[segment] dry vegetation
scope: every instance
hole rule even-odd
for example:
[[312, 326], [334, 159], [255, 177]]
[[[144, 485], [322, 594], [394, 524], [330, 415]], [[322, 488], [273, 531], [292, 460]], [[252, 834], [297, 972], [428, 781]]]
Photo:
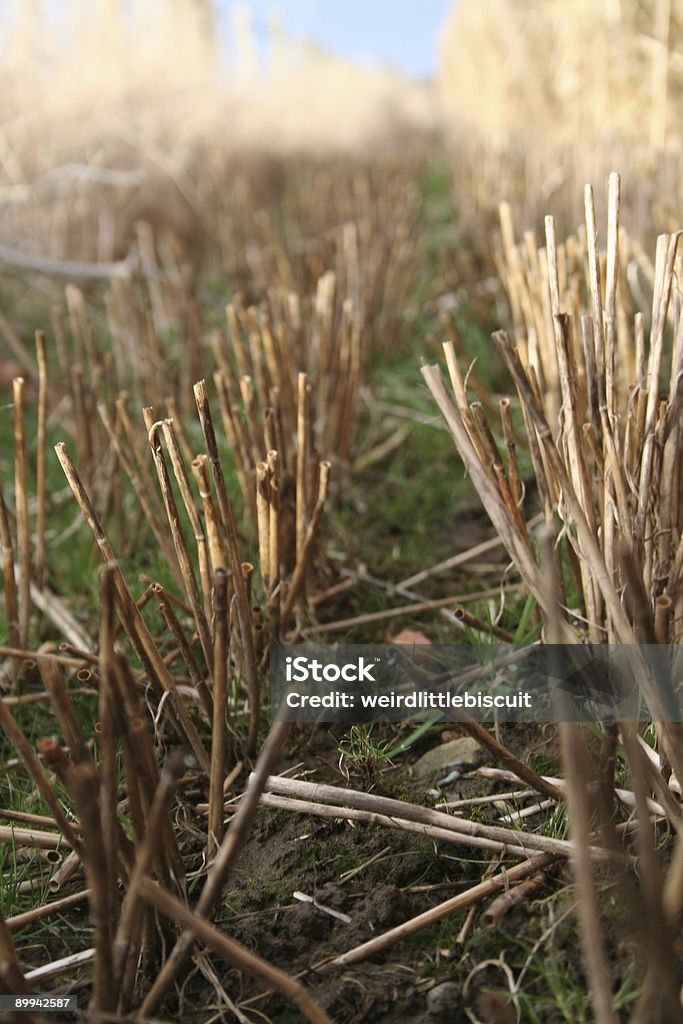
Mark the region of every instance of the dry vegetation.
[[[351, 729], [341, 738], [269, 722], [268, 656], [271, 642], [338, 635], [374, 641], [376, 623], [403, 616], [447, 640], [678, 645], [683, 630], [680, 376], [683, 366], [679, 239], [673, 231], [680, 198], [660, 185], [677, 166], [678, 5], [619, 5], [620, 17], [582, 3], [570, 21], [552, 4], [539, 20], [522, 4], [461, 3], [451, 71], [488, 81], [453, 168], [462, 222], [483, 224], [505, 194], [496, 241], [462, 255], [434, 214], [449, 196], [428, 196], [438, 156], [422, 92], [381, 76], [354, 84], [359, 116], [324, 136], [348, 70], [292, 49], [275, 51], [270, 89], [257, 88], [246, 29], [232, 93], [217, 73], [208, 4], [179, 4], [168, 24], [149, 4], [73, 6], [79, 72], [63, 37], [35, 32], [39, 6], [17, 5], [3, 70], [0, 201], [0, 329], [5, 400], [0, 437], [0, 542], [3, 582], [1, 843], [0, 992], [77, 992], [87, 1021], [183, 1019], [354, 1021], [434, 1020], [656, 1022], [680, 1021], [682, 883], [680, 731], [644, 664], [637, 677], [656, 726], [613, 722], [592, 730], [566, 722], [560, 729], [561, 765], [530, 761], [539, 737], [463, 719], [458, 725], [493, 761], [435, 809], [391, 762], [435, 737], [422, 726], [392, 737]], [[437, 564], [437, 544], [452, 544], [460, 519], [425, 539], [409, 574], [372, 575], [395, 456], [414, 444], [413, 425], [434, 409], [410, 403], [440, 331], [450, 387], [436, 366], [423, 374], [497, 534]], [[396, 503], [406, 534], [420, 532], [407, 510], [444, 500], [434, 481], [451, 473], [431, 435]], [[474, 370], [459, 308], [495, 295], [502, 323]], [[626, 151], [624, 197], [613, 173], [606, 202], [586, 188], [583, 226], [564, 235], [587, 169], [602, 183], [613, 157]], [[512, 46], [519, 67], [476, 44], [486, 6], [503, 48], [522, 37], [529, 53]], [[563, 893], [578, 918], [584, 969], [569, 938], [559, 945]], [[550, 24], [565, 47], [552, 74], [534, 55]], [[336, 827], [343, 829], [348, 870], [326, 867]], [[545, 244], [514, 229], [546, 211]], [[499, 280], [488, 293], [461, 272], [476, 265]], [[295, 873], [277, 875], [287, 857], [302, 869], [314, 895], [299, 892]], [[282, 769], [298, 759], [326, 769], [313, 780]], [[363, 585], [381, 593], [380, 606], [346, 603]], [[486, 50], [497, 73], [454, 58]], [[605, 103], [615, 144], [602, 158]], [[480, 561], [504, 545], [512, 565]], [[437, 587], [439, 578], [465, 564], [467, 576]], [[466, 100], [461, 81], [451, 78], [445, 88]], [[652, 128], [648, 139], [633, 130], [635, 117]], [[508, 913], [516, 923], [490, 938]], [[513, 947], [519, 922], [528, 947]]]

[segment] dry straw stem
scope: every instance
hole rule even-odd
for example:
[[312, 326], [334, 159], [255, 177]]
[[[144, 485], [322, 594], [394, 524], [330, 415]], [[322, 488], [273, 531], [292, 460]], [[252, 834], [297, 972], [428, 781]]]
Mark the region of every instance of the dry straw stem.
[[309, 425], [309, 389], [307, 373], [298, 373], [297, 424], [296, 494], [296, 553], [297, 563], [301, 562], [306, 531], [307, 503], [307, 474], [310, 442]]
[[140, 885], [141, 895], [168, 918], [185, 928], [184, 933], [196, 938], [223, 958], [226, 962], [251, 975], [259, 978], [270, 987], [292, 1001], [311, 1024], [333, 1024], [332, 1020], [312, 998], [299, 981], [269, 963], [234, 940], [217, 931], [210, 923], [146, 878]]
[[173, 421], [168, 419], [163, 422], [163, 432], [171, 459], [174, 472], [195, 538], [199, 567], [200, 580], [202, 588], [206, 618], [210, 618], [212, 613], [211, 598], [211, 578], [208, 548], [200, 516], [196, 506], [189, 479], [177, 440]]
[[14, 748], [17, 754], [23, 762], [38, 791], [59, 827], [67, 843], [81, 853], [83, 844], [67, 818], [51, 784], [34, 752], [33, 748], [26, 738], [2, 699], [0, 699], [0, 724]]
[[30, 989], [26, 982], [14, 944], [4, 917], [0, 911], [0, 982], [6, 993], [19, 994], [28, 994]]
[[152, 593], [157, 600], [164, 619], [182, 657], [192, 682], [197, 690], [200, 700], [210, 722], [213, 717], [213, 700], [208, 686], [200, 670], [185, 632], [172, 607], [170, 596], [160, 584], [156, 583], [151, 585]]
[[43, 918], [70, 908], [82, 902], [90, 897], [90, 889], [80, 891], [33, 908], [23, 913], [7, 918], [5, 922], [7, 927], [10, 931], [19, 929], [31, 924]]
[[324, 508], [327, 496], [331, 463], [327, 461], [322, 461], [319, 466], [319, 480], [318, 497], [303, 537], [303, 541], [300, 548], [298, 542], [298, 513], [299, 509], [297, 489], [297, 559], [281, 614], [282, 625], [286, 624], [293, 611], [300, 594], [304, 588], [307, 570]]
[[636, 815], [639, 825], [637, 833], [640, 891], [644, 912], [643, 944], [646, 951], [648, 968], [643, 988], [632, 1019], [636, 1022], [683, 1022], [683, 1009], [680, 998], [680, 984], [677, 979], [674, 958], [674, 930], [671, 919], [665, 916], [662, 897], [662, 873], [650, 820], [648, 801], [649, 790], [646, 775], [642, 770], [642, 753], [633, 726], [622, 724], [621, 734], [629, 764], [636, 798]]
[[214, 575], [214, 590], [213, 601], [215, 621], [214, 630], [213, 719], [211, 750], [207, 854], [211, 856], [219, 846], [224, 834], [223, 788], [227, 764], [227, 714], [229, 649], [228, 610], [228, 573], [223, 569], [217, 569]]
[[[160, 421], [152, 422], [152, 409], [146, 408], [144, 412], [146, 425], [149, 432], [149, 441], [156, 468], [162, 496], [175, 549], [183, 580], [184, 587], [194, 618], [207, 666], [211, 672], [213, 665], [213, 654], [211, 638], [207, 620], [189, 552], [182, 530], [179, 512], [175, 500], [160, 438], [160, 429], [166, 425]], [[190, 495], [189, 503], [193, 506], [195, 518], [197, 514]], [[173, 459], [174, 468], [178, 479], [178, 467]], [[168, 445], [169, 433], [164, 431]], [[185, 500], [185, 494], [181, 485], [181, 493]], [[203, 542], [203, 531], [198, 527]], [[205, 572], [209, 569], [205, 561], [204, 568]], [[179, 476], [184, 478], [184, 469]]]
[[[307, 800], [333, 807], [347, 807], [397, 818], [453, 833], [490, 839], [502, 844], [512, 843], [521, 848], [527, 853], [534, 850], [568, 856], [571, 850], [571, 843], [531, 833], [526, 833], [462, 819], [427, 808], [401, 801], [346, 789], [282, 777], [272, 777], [267, 780], [265, 791]], [[593, 845], [590, 854], [598, 859], [604, 859], [610, 856], [609, 851]]]
[[209, 775], [210, 760], [184, 701], [177, 691], [175, 684], [164, 663], [125, 581], [92, 503], [64, 444], [60, 443], [54, 448], [76, 499], [96, 540], [104, 561], [114, 564], [114, 573], [117, 610], [132, 644], [141, 660], [151, 682], [161, 691], [167, 691], [173, 711], [202, 768]]
[[[118, 872], [120, 824], [117, 809], [119, 784], [117, 758], [117, 741], [124, 729], [120, 707], [113, 662], [114, 657], [115, 601], [115, 566], [108, 564], [101, 570], [100, 585], [99, 668], [100, 672], [99, 691], [99, 806], [106, 872], [109, 879], [115, 880]], [[112, 921], [116, 918], [118, 910], [118, 893], [115, 884], [109, 891], [108, 917]]]
[[[151, 485], [151, 479], [146, 480], [139, 475], [135, 462], [129, 455], [124, 446], [121, 438], [104, 404], [99, 403], [98, 411], [120, 463], [130, 480], [146, 519], [162, 552], [167, 563], [179, 582], [183, 582], [175, 549], [166, 529], [162, 525], [162, 510], [156, 507], [156, 491]], [[120, 409], [117, 404], [117, 416], [121, 416]]]
[[93, 764], [82, 763], [67, 766], [65, 781], [78, 809], [83, 835], [84, 854], [83, 859], [89, 888], [91, 892], [89, 899], [91, 919], [93, 923], [95, 952], [93, 975], [93, 989], [90, 1005], [93, 1010], [115, 1010], [115, 995], [111, 987], [113, 968], [111, 927], [112, 919], [111, 915], [117, 880], [116, 873], [112, 874], [108, 871], [106, 846], [100, 816], [98, 772]]
[[474, 886], [466, 891], [382, 934], [330, 960], [315, 965], [318, 970], [326, 971], [360, 962], [390, 947], [423, 929], [449, 916], [474, 905], [483, 899], [513, 884], [539, 872], [543, 872], [558, 860], [554, 854], [539, 854], [511, 868], [506, 869]]
[[14, 843], [18, 846], [34, 846], [39, 849], [50, 850], [58, 850], [69, 843], [59, 834], [32, 829], [27, 829], [12, 825], [0, 825], [0, 841], [9, 844]]
[[24, 379], [20, 377], [13, 380], [13, 421], [15, 452], [15, 496], [17, 531], [17, 561], [19, 570], [18, 603], [19, 646], [28, 647], [30, 603], [31, 556], [27, 480], [27, 460], [25, 430], [24, 397]]
[[37, 330], [35, 335], [38, 370], [38, 410], [37, 433], [36, 474], [36, 489], [37, 511], [35, 561], [37, 586], [42, 590], [46, 581], [46, 517], [47, 513], [46, 500], [46, 432], [48, 404], [48, 383], [45, 333]]
[[214, 572], [219, 569], [227, 569], [228, 561], [221, 526], [220, 514], [215, 503], [211, 487], [207, 456], [203, 454], [194, 458], [191, 463], [203, 507], [211, 566]]
[[[9, 648], [2, 653], [13, 657], [19, 657], [19, 655], [10, 654], [10, 650], [16, 650], [21, 648], [18, 607], [18, 594], [15, 573], [14, 555], [10, 525], [9, 515], [2, 488], [0, 483], [0, 544], [2, 548], [5, 609], [8, 631]], [[29, 652], [25, 652], [27, 656], [31, 656]]]
[[530, 878], [520, 883], [494, 899], [482, 912], [482, 923], [487, 926], [498, 923], [508, 912], [520, 903], [532, 896], [534, 896], [546, 886], [547, 880], [544, 873], [539, 873], [538, 877]]
[[260, 709], [260, 691], [251, 615], [251, 609], [241, 568], [242, 560], [240, 556], [235, 517], [228, 493], [217, 444], [205, 381], [201, 380], [194, 385], [194, 395], [211, 465], [223, 525], [227, 537], [231, 571], [236, 598], [236, 607], [249, 701], [249, 730], [247, 742], [247, 753], [253, 754], [256, 748]]
[[[300, 814], [328, 818], [341, 818], [351, 821], [358, 821], [404, 831], [436, 841], [477, 849], [489, 850], [499, 854], [526, 857], [531, 851], [515, 841], [508, 843], [489, 837], [486, 827], [482, 826], [478, 835], [472, 835], [462, 830], [457, 832], [434, 825], [423, 824], [393, 815], [382, 814], [378, 811], [365, 810], [344, 806], [326, 804], [308, 800], [294, 799], [269, 793], [264, 793], [261, 801], [263, 805]], [[551, 851], [560, 855], [567, 855], [567, 851], [561, 851], [551, 846]]]
[[[567, 776], [566, 784], [570, 831], [573, 847], [571, 862], [579, 893], [578, 910], [585, 963], [590, 985], [590, 994], [596, 1018], [602, 1024], [616, 1024], [617, 1019], [614, 1013], [610, 979], [602, 933], [597, 895], [589, 850], [591, 835], [591, 814], [588, 799], [588, 778], [586, 770], [585, 741], [581, 741], [581, 728], [568, 720], [559, 723], [563, 760]], [[553, 559], [553, 534], [547, 529], [542, 538], [542, 555], [545, 572], [546, 600], [543, 605], [548, 644], [559, 644], [561, 636], [561, 597]]]
[[[286, 723], [276, 723], [271, 729], [260, 753], [247, 789], [231, 822], [230, 827], [210, 867], [205, 885], [196, 908], [198, 914], [207, 917], [213, 912], [229, 873], [253, 823], [266, 782], [282, 751], [291, 727]], [[185, 930], [172, 950], [144, 1000], [141, 1009], [141, 1014], [148, 1015], [153, 1013], [185, 961], [191, 949], [194, 939], [192, 931]]]
[[113, 961], [114, 969], [112, 986], [118, 1000], [118, 1013], [129, 1011], [135, 978], [144, 916], [144, 909], [140, 901], [140, 886], [150, 868], [159, 855], [164, 835], [164, 827], [168, 825], [168, 808], [183, 767], [181, 759], [168, 761], [162, 771], [147, 817], [147, 828], [141, 841], [138, 845], [126, 892], [122, 904], [113, 942]]

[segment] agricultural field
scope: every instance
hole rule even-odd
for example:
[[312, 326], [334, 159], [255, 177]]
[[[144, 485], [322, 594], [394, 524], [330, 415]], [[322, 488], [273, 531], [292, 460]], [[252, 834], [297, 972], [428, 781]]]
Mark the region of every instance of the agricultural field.
[[[244, 12], [235, 21], [242, 50], [227, 87], [218, 70], [212, 3], [71, 5], [58, 32], [49, 5], [8, 4], [0, 100], [0, 994], [25, 1000], [1, 1016], [16, 1021], [440, 1024], [667, 1024], [683, 1020], [682, 747], [676, 682], [683, 617], [681, 146], [683, 10], [677, 0], [537, 6], [524, 0], [459, 0], [442, 33], [438, 83], [420, 82], [287, 45], [273, 27], [271, 76], [259, 82]], [[504, 644], [525, 652], [625, 648], [635, 667], [639, 712], [587, 721], [432, 714], [403, 721], [288, 721], [272, 699], [272, 653], [289, 644], [405, 652], [419, 672], [445, 648], [471, 651], [482, 663]]]

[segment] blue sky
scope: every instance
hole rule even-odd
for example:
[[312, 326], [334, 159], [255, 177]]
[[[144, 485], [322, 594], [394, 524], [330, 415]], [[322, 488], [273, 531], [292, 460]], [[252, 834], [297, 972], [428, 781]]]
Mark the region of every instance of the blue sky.
[[[289, 34], [298, 38], [308, 38], [336, 54], [364, 63], [378, 63], [390, 65], [413, 75], [430, 77], [435, 73], [438, 34], [454, 0], [243, 0], [243, 5], [251, 8], [255, 27], [259, 36], [264, 32], [271, 12], [278, 12]], [[229, 24], [233, 0], [217, 0], [217, 7], [224, 24]]]

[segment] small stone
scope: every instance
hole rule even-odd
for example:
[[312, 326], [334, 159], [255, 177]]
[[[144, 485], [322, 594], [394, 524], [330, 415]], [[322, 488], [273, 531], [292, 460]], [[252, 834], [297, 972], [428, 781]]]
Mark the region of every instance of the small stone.
[[460, 986], [454, 982], [447, 981], [436, 985], [427, 993], [427, 1008], [430, 1015], [436, 1022], [450, 1022], [455, 1020], [455, 1014], [460, 1006]]
[[462, 772], [478, 767], [484, 763], [487, 755], [483, 748], [472, 737], [461, 737], [442, 744], [433, 748], [420, 758], [412, 767], [412, 774], [419, 779], [433, 779], [456, 769]]

